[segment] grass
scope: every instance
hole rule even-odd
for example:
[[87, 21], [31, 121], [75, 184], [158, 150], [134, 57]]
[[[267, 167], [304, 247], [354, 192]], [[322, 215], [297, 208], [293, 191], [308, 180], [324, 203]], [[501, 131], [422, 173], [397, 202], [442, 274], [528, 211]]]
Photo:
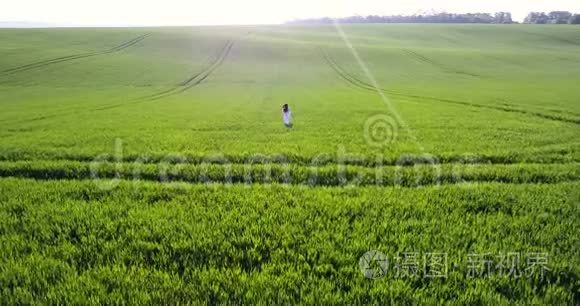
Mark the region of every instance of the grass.
[[[2, 183], [2, 239], [4, 270], [1, 277], [4, 301], [55, 303], [79, 302], [89, 295], [93, 302], [164, 302], [212, 302], [270, 300], [280, 302], [376, 302], [380, 301], [437, 303], [440, 299], [456, 299], [462, 303], [555, 302], [570, 303], [577, 288], [578, 266], [576, 225], [578, 220], [577, 184], [529, 185], [483, 184], [415, 189], [390, 189], [363, 187], [354, 189], [332, 188], [305, 188], [276, 185], [233, 186], [229, 187], [190, 185], [186, 188], [171, 184], [142, 183], [136, 193], [132, 182], [123, 182], [113, 192], [104, 192], [89, 181], [50, 181], [40, 182], [6, 178]], [[404, 252], [448, 252], [451, 268], [448, 279], [396, 278], [392, 269], [386, 278], [374, 281], [362, 278], [357, 259], [370, 249], [377, 249], [391, 256]], [[495, 275], [481, 279], [468, 279], [468, 252], [490, 253], [522, 252], [522, 262], [527, 252], [545, 252], [551, 255], [550, 271], [542, 281], [528, 278], [512, 279]]]
[[[493, 25], [343, 25], [345, 34], [380, 86], [376, 89], [334, 26], [253, 26], [176, 28], [0, 30], [0, 249], [0, 303], [128, 303], [197, 302], [361, 303], [434, 304], [447, 300], [463, 304], [574, 304], [579, 302], [578, 256], [580, 129], [580, 28], [571, 26]], [[392, 268], [383, 279], [369, 280], [360, 272], [359, 259], [370, 250], [379, 250], [391, 258], [403, 252], [448, 253], [449, 271], [446, 279], [396, 277]], [[549, 270], [543, 278], [535, 274], [519, 278], [493, 274], [469, 278], [469, 253], [489, 253], [494, 256], [510, 252], [521, 254], [520, 270], [527, 269], [526, 255], [539, 252], [549, 255]], [[295, 116], [295, 128], [288, 130], [281, 124], [280, 107], [289, 102]], [[393, 119], [390, 126], [376, 134], [364, 132], [378, 115]], [[382, 146], [374, 145], [372, 136], [389, 138]]]

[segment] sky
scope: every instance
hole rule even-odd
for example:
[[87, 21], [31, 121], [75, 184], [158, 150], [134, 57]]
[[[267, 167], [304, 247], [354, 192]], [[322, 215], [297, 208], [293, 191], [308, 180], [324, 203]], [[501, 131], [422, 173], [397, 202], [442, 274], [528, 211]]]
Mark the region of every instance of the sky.
[[27, 22], [66, 26], [164, 26], [189, 25], [250, 24], [277, 24], [295, 19], [323, 17], [342, 17], [356, 15], [389, 15], [402, 14], [407, 15], [428, 11], [443, 11], [455, 13], [470, 12], [488, 12], [507, 11], [512, 12], [515, 20], [520, 21], [531, 11], [541, 11], [566, 10], [580, 14], [580, 0], [480, 0], [476, 1], [464, 0], [293, 0], [128, 0], [0, 0], [0, 22]]

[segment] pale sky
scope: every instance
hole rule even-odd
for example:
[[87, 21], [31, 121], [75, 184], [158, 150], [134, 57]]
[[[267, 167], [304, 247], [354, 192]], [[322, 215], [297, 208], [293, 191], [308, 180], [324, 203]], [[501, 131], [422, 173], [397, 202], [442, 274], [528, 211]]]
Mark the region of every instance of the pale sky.
[[296, 18], [335, 17], [376, 14], [376, 15], [413, 14], [421, 11], [474, 12], [486, 12], [509, 11], [514, 15], [514, 19], [520, 21], [531, 11], [542, 11], [565, 10], [580, 13], [580, 0], [480, 0], [476, 1], [462, 0], [279, 0], [124, 0], [0, 0], [0, 22], [12, 22], [16, 21], [49, 23], [61, 25], [112, 26], [140, 25], [147, 26], [239, 24], [271, 24], [282, 23]]

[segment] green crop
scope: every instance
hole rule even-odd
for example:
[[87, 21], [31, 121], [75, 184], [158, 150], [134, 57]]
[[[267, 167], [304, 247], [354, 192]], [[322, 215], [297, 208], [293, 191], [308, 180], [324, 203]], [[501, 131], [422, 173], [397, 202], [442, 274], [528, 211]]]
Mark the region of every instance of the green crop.
[[[580, 221], [580, 28], [571, 26], [489, 25], [390, 25], [342, 25], [345, 37], [333, 26], [257, 26], [168, 28], [0, 30], [0, 266], [0, 304], [282, 303], [327, 304], [523, 304], [579, 304], [580, 268], [578, 225]], [[281, 106], [287, 102], [293, 111], [294, 127], [288, 130], [282, 123]], [[436, 276], [442, 266], [427, 266], [428, 257], [445, 253], [445, 277]], [[511, 270], [499, 264], [518, 257]], [[380, 254], [389, 258], [388, 270], [383, 265]], [[482, 257], [475, 275], [473, 259]], [[545, 269], [530, 270], [539, 261]], [[414, 276], [402, 273], [411, 266]]]
[[[435, 303], [442, 299], [454, 299], [466, 303], [507, 303], [512, 301], [530, 303], [572, 303], [575, 296], [579, 263], [577, 253], [578, 183], [542, 185], [484, 184], [401, 189], [368, 187], [350, 188], [304, 188], [279, 185], [219, 186], [141, 183], [138, 193], [131, 182], [122, 182], [114, 191], [103, 191], [89, 181], [36, 181], [4, 178], [2, 185], [0, 224], [3, 271], [0, 275], [3, 303], [22, 302], [63, 303], [82, 302], [87, 296], [94, 302], [184, 302], [203, 301], [212, 302], [269, 300], [280, 302], [361, 302], [398, 301]], [[359, 257], [369, 250], [378, 250], [390, 256], [404, 252], [448, 252], [450, 271], [446, 279], [396, 278], [391, 269], [384, 278], [372, 281], [363, 277], [358, 265]], [[540, 280], [492, 275], [486, 278], [468, 278], [468, 252], [496, 254], [516, 251], [522, 254], [522, 272], [525, 268], [525, 253], [545, 252], [550, 254], [550, 271]]]

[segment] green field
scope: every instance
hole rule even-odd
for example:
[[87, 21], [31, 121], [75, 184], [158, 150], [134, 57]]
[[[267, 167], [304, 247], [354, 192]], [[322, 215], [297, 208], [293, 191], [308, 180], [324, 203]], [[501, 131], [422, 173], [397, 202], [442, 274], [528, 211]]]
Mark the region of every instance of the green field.
[[[64, 29], [0, 29], [0, 250], [0, 304], [111, 303], [195, 303], [256, 302], [339, 304], [367, 303], [432, 304], [449, 301], [466, 304], [580, 304], [580, 27], [524, 25], [391, 25], [194, 27], [190, 28]], [[388, 256], [390, 269], [378, 269], [376, 257], [371, 262], [377, 279], [368, 279], [363, 272], [367, 252], [376, 250]], [[281, 121], [281, 104], [290, 103], [294, 116], [294, 128], [286, 129]], [[445, 253], [445, 274], [439, 275], [428, 258]], [[516, 253], [519, 259], [508, 273], [499, 264]]]

